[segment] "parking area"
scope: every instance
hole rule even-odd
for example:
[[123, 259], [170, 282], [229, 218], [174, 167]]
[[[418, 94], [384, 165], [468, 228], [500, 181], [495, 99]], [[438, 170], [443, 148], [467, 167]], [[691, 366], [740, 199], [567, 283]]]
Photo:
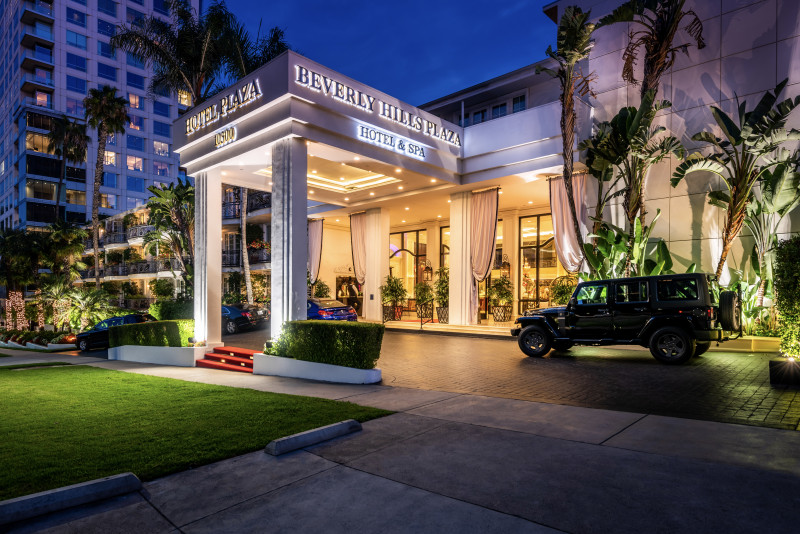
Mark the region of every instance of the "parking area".
[[[514, 339], [490, 339], [387, 331], [378, 367], [382, 368], [384, 385], [475, 394], [542, 402], [791, 429], [800, 428], [800, 389], [770, 387], [768, 373], [769, 354], [709, 352], [681, 366], [669, 366], [658, 363], [646, 349], [610, 347], [577, 347], [566, 353], [552, 353], [546, 358], [528, 358], [521, 353]], [[262, 347], [267, 331], [255, 331], [224, 337], [226, 344], [256, 348]]]

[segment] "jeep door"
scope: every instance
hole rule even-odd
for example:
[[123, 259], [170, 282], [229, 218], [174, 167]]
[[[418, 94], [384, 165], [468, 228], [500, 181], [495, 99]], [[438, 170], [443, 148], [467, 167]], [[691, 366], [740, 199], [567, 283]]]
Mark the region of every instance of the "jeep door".
[[615, 339], [628, 340], [636, 338], [650, 317], [649, 297], [650, 293], [649, 282], [645, 280], [614, 281], [613, 329]]
[[571, 300], [567, 319], [568, 335], [574, 339], [606, 339], [611, 337], [612, 329], [612, 315], [610, 311], [609, 296], [609, 282], [589, 282], [580, 285]]

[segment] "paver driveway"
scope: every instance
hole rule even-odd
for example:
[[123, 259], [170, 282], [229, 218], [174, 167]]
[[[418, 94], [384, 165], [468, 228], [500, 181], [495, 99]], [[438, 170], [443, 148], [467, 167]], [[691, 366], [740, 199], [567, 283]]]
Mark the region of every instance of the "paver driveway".
[[[709, 352], [681, 366], [669, 366], [658, 363], [645, 348], [576, 347], [567, 353], [550, 353], [549, 357], [539, 359], [524, 357], [513, 338], [489, 339], [390, 331], [386, 333], [379, 363], [385, 385], [476, 394], [542, 402], [783, 428], [797, 429], [800, 425], [800, 390], [770, 387], [768, 375], [768, 354]], [[264, 332], [253, 332], [224, 338], [227, 344], [248, 343], [256, 348], [263, 345]]]

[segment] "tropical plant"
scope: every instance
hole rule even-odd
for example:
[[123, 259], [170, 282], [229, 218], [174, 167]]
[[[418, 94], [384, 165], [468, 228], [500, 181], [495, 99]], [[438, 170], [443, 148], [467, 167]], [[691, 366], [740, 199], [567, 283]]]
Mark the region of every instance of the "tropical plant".
[[389, 274], [386, 279], [385, 284], [380, 286], [379, 288], [383, 304], [387, 304], [396, 307], [402, 305], [407, 298], [408, 293], [401, 278]]
[[101, 289], [75, 288], [71, 290], [70, 300], [71, 304], [69, 312], [69, 320], [72, 327], [82, 330], [110, 316], [114, 309], [110, 302], [108, 293]]
[[243, 270], [245, 285], [245, 294], [247, 303], [253, 305], [253, 292], [250, 269], [249, 254], [249, 250], [246, 245], [247, 241], [247, 207], [248, 191], [247, 187], [239, 187], [240, 215], [240, 236], [242, 240], [241, 253]]
[[800, 256], [800, 235], [795, 235], [789, 239], [780, 241], [775, 251], [774, 274], [774, 291], [775, 303], [778, 310], [780, 321], [781, 351], [788, 356], [795, 357], [800, 356], [800, 271], [797, 267], [797, 260]]
[[42, 266], [50, 269], [51, 273], [58, 276], [68, 276], [71, 281], [80, 277], [79, 271], [85, 269], [86, 265], [79, 259], [85, 250], [84, 240], [88, 237], [88, 232], [83, 228], [72, 223], [59, 220], [48, 227], [47, 239], [42, 242], [45, 248], [41, 258]]
[[189, 93], [193, 105], [198, 105], [218, 90], [215, 82], [222, 75], [231, 52], [231, 33], [234, 23], [234, 17], [222, 1], [213, 1], [201, 14], [195, 11], [189, 0], [167, 0], [171, 20], [165, 21], [155, 16], [149, 16], [120, 26], [111, 41], [112, 46], [142, 58], [146, 65], [154, 69], [149, 88], [151, 93], [159, 93], [165, 90]]
[[157, 278], [152, 280], [148, 284], [151, 292], [158, 300], [174, 298], [174, 285], [173, 281], [166, 278]]
[[260, 34], [261, 27], [260, 23], [254, 40], [240, 21], [234, 21], [230, 33], [231, 44], [227, 58], [228, 73], [231, 78], [238, 79], [249, 74], [287, 50], [291, 49], [290, 45], [286, 42], [284, 30], [278, 27], [273, 27], [264, 35]]
[[590, 38], [597, 25], [589, 22], [591, 11], [583, 12], [578, 6], [569, 6], [565, 10], [559, 23], [555, 50], [549, 45], [545, 53], [559, 65], [554, 69], [536, 67], [536, 73], [545, 73], [559, 80], [561, 91], [560, 95], [561, 111], [560, 123], [562, 136], [563, 156], [563, 170], [562, 174], [575, 234], [581, 250], [585, 250], [576, 210], [572, 180], [573, 170], [573, 148], [575, 140], [575, 94], [576, 90], [581, 96], [592, 94], [590, 83], [594, 78], [593, 74], [584, 74], [578, 64], [589, 56], [593, 43]]
[[554, 279], [550, 285], [549, 298], [551, 304], [556, 305], [564, 305], [568, 303], [577, 285], [578, 281], [577, 277], [570, 275], [566, 275]]
[[325, 282], [319, 279], [314, 283], [313, 292], [313, 296], [316, 298], [331, 298], [331, 293], [330, 288]]
[[630, 0], [617, 8], [609, 15], [600, 20], [599, 25], [605, 25], [621, 22], [632, 22], [636, 25], [630, 32], [629, 39], [623, 55], [623, 66], [622, 77], [628, 83], [637, 84], [634, 69], [639, 49], [644, 48], [644, 70], [641, 85], [641, 96], [643, 100], [646, 93], [651, 90], [657, 95], [661, 76], [673, 66], [678, 51], [687, 54], [691, 43], [673, 44], [679, 29], [684, 29], [699, 50], [705, 47], [702, 22], [693, 10], [685, 10], [685, 0]]
[[57, 329], [61, 329], [68, 323], [72, 292], [70, 279], [64, 275], [50, 275], [44, 279], [41, 285], [41, 291], [36, 299], [45, 306], [52, 308], [53, 323]]
[[699, 153], [692, 153], [673, 173], [671, 183], [674, 188], [688, 175], [700, 171], [706, 171], [718, 175], [726, 186], [725, 190], [709, 192], [709, 203], [726, 210], [726, 215], [722, 233], [722, 249], [715, 275], [720, 278], [733, 242], [743, 227], [755, 184], [764, 177], [766, 172], [782, 164], [796, 166], [797, 154], [779, 148], [784, 142], [800, 139], [800, 131], [794, 129], [786, 130], [785, 125], [791, 113], [800, 103], [800, 96], [777, 102], [788, 80], [783, 80], [775, 89], [764, 94], [754, 109], [748, 111], [746, 102], [737, 102], [738, 122], [715, 106], [711, 106], [711, 112], [725, 138], [720, 138], [708, 131], [698, 132], [691, 139], [711, 145], [715, 149], [712, 154], [705, 156]]
[[99, 218], [100, 188], [103, 179], [105, 150], [108, 135], [125, 132], [125, 126], [130, 120], [127, 111], [127, 102], [124, 98], [116, 96], [116, 89], [106, 85], [99, 89], [89, 89], [89, 95], [84, 100], [85, 113], [88, 124], [97, 131], [97, 156], [94, 175], [92, 203], [92, 221], [93, 243], [95, 258], [95, 271], [96, 285], [100, 285], [99, 256]]
[[763, 297], [773, 299], [772, 285], [771, 280], [763, 280], [756, 273], [755, 269], [751, 269], [748, 277], [740, 270], [736, 270], [728, 287], [733, 290], [738, 290], [741, 296], [742, 330], [745, 335], [762, 335], [773, 336], [778, 333], [778, 324], [777, 311], [774, 306], [763, 306]]
[[438, 306], [445, 308], [449, 306], [449, 268], [446, 266], [440, 266], [435, 272], [436, 278], [434, 282], [434, 298]]
[[434, 290], [431, 285], [423, 281], [418, 283], [414, 287], [414, 293], [416, 302], [418, 305], [433, 302], [434, 298]]
[[179, 178], [177, 182], [164, 186], [151, 186], [147, 189], [153, 194], [148, 201], [149, 219], [148, 224], [152, 225], [154, 229], [146, 234], [144, 238], [145, 250], [152, 255], [156, 250], [161, 252], [168, 251], [179, 263], [184, 275], [187, 292], [192, 293], [192, 277], [194, 261], [194, 187], [189, 183], [188, 179], [184, 182]]
[[513, 284], [509, 276], [503, 274], [502, 276], [492, 279], [489, 295], [492, 306], [510, 306], [513, 302]]
[[[81, 163], [86, 160], [87, 146], [90, 138], [86, 133], [86, 125], [72, 121], [65, 115], [52, 119], [50, 130], [47, 135], [48, 141], [48, 151], [60, 159], [61, 166], [56, 194], [56, 208], [57, 218], [60, 211], [67, 163]], [[66, 211], [63, 219], [66, 220]]]

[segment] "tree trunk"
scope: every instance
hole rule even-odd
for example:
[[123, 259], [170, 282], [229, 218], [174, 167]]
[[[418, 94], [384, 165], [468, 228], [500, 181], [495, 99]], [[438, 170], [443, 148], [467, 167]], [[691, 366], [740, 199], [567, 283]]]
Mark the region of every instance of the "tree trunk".
[[[723, 247], [716, 271], [716, 278], [720, 280], [724, 266], [734, 240], [738, 235], [744, 223], [746, 212], [746, 205], [738, 201], [738, 196], [735, 192], [731, 197], [731, 202], [728, 208], [722, 235]], [[733, 208], [741, 203], [745, 207], [737, 211]]]
[[765, 291], [766, 285], [766, 278], [761, 278], [758, 289], [756, 295], [757, 298], [756, 303], [756, 307], [762, 307], [763, 305]]
[[[61, 166], [59, 180], [57, 187], [56, 212], [56, 220], [60, 219], [61, 195], [62, 197], [63, 185], [65, 180], [66, 168], [66, 159], [62, 158], [60, 162]], [[66, 209], [65, 207], [64, 220], [66, 222]]]
[[98, 126], [98, 148], [93, 187], [92, 216], [93, 239], [95, 271], [96, 289], [100, 289], [99, 258], [99, 215], [100, 193], [100, 187], [103, 178], [104, 164], [104, 156], [106, 144], [107, 133], [105, 123], [101, 121]]
[[561, 124], [564, 164], [562, 173], [575, 233], [584, 262], [589, 266], [590, 272], [594, 272], [592, 266], [585, 260], [586, 256], [584, 245], [576, 210], [572, 185], [573, 163], [573, 147], [575, 135], [574, 84], [571, 74], [562, 86], [562, 105]]
[[249, 258], [247, 245], [246, 226], [247, 202], [247, 198], [248, 192], [246, 187], [240, 187], [240, 213], [241, 243], [242, 263], [246, 289], [246, 295], [247, 303], [251, 305], [254, 303], [253, 294]]

